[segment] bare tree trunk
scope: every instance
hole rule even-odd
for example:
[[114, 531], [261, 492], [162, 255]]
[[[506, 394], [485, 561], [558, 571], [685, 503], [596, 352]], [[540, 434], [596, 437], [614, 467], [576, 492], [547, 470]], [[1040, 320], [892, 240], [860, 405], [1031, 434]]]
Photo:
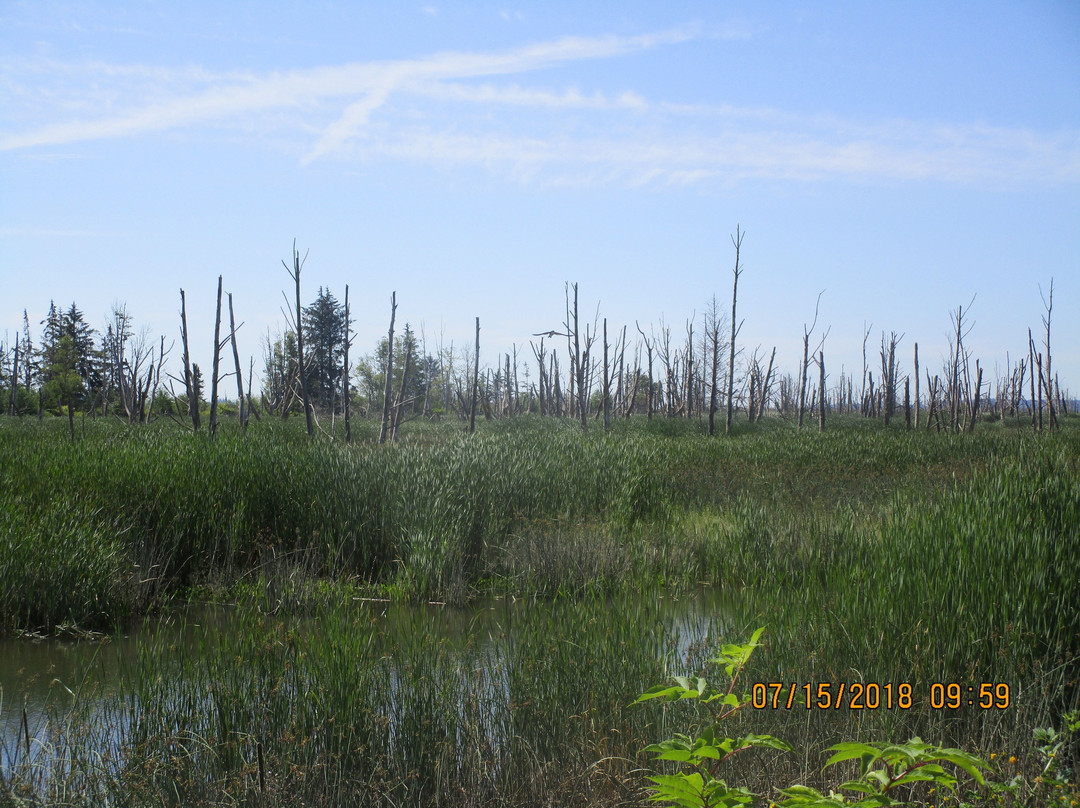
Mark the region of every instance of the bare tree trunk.
[[815, 317], [808, 329], [804, 324], [804, 351], [800, 373], [800, 381], [798, 405], [798, 427], [800, 431], [803, 426], [806, 406], [807, 378], [809, 355], [809, 339], [816, 327], [819, 311], [820, 299], [823, 292], [818, 295], [815, 307]]
[[768, 367], [761, 390], [758, 414], [758, 421], [765, 415], [764, 414], [770, 389], [770, 379], [776, 352], [775, 346], [772, 351]]
[[393, 366], [393, 336], [396, 313], [396, 290], [391, 297], [392, 309], [388, 337], [388, 341], [384, 373], [385, 377], [384, 384], [383, 410], [379, 441], [380, 444], [385, 443], [389, 432], [391, 409], [392, 376]]
[[920, 381], [919, 372], [918, 345], [916, 341], [914, 345], [914, 365], [915, 387], [915, 418], [914, 425], [917, 430], [919, 426], [920, 406], [920, 394], [919, 383]]
[[820, 350], [818, 360], [820, 375], [819, 387], [820, 389], [819, 414], [819, 431], [824, 431], [825, 427], [826, 411], [826, 391], [825, 384], [826, 380], [825, 367], [823, 355], [823, 350]]
[[[868, 380], [867, 352], [866, 348], [869, 335], [872, 329], [872, 324], [864, 327], [864, 337], [862, 345], [862, 375], [860, 395], [860, 410], [864, 418], [867, 414], [868, 404], [867, 378]], [[872, 386], [872, 376], [871, 378], [871, 388]]]
[[351, 443], [351, 422], [350, 418], [351, 406], [350, 376], [351, 372], [349, 361], [349, 350], [351, 342], [350, 329], [349, 287], [346, 283], [344, 300], [345, 322], [345, 334], [343, 350], [342, 390], [344, 411], [345, 437], [346, 443]]
[[605, 432], [610, 431], [610, 375], [608, 353], [607, 324], [607, 318], [603, 319], [603, 382], [602, 386], [603, 410], [603, 423]]
[[[297, 340], [297, 359], [299, 380], [304, 407], [307, 431], [309, 438], [313, 437], [314, 431], [313, 412], [308, 380], [307, 363], [304, 350], [304, 337], [302, 323], [301, 288], [301, 273], [304, 261], [301, 261], [294, 240], [293, 251], [293, 267], [285, 266], [295, 285], [295, 312], [294, 323]], [[284, 412], [288, 412], [287, 406]]]
[[212, 367], [211, 390], [211, 399], [209, 421], [209, 429], [211, 436], [215, 436], [217, 424], [216, 416], [217, 412], [217, 398], [219, 375], [221, 341], [220, 336], [222, 281], [223, 276], [219, 275], [217, 295], [217, 304], [213, 347], [214, 353]]
[[1051, 369], [1051, 319], [1053, 288], [1053, 280], [1051, 279], [1046, 307], [1046, 315], [1042, 319], [1046, 329], [1045, 347], [1045, 371], [1044, 380], [1048, 413], [1048, 426], [1051, 431], [1058, 425], [1054, 407], [1054, 398], [1052, 390], [1052, 384], [1053, 377]]
[[479, 368], [480, 330], [480, 322], [479, 317], [476, 317], [475, 322], [474, 368], [469, 419], [469, 434], [475, 433], [475, 420], [477, 407]]
[[254, 415], [257, 421], [260, 420], [260, 415], [258, 407], [255, 406], [252, 394], [253, 366], [253, 356], [249, 356], [249, 372], [247, 390], [247, 397], [248, 411]]
[[574, 296], [573, 318], [571, 314], [570, 299], [570, 286], [568, 282], [564, 287], [566, 318], [564, 325], [566, 330], [568, 357], [569, 355], [567, 413], [568, 417], [574, 417], [576, 402], [575, 386], [577, 374], [578, 351], [576, 347], [578, 342], [577, 321], [577, 283], [573, 284]]
[[403, 371], [399, 383], [399, 388], [392, 411], [391, 420], [390, 443], [396, 442], [396, 435], [403, 418], [402, 413], [405, 402], [405, 393], [409, 377], [411, 353], [406, 344], [406, 349], [404, 357]]
[[904, 406], [905, 416], [905, 424], [906, 428], [910, 429], [912, 425], [911, 420], [910, 386], [910, 378], [905, 376]]
[[244, 395], [244, 391], [241, 368], [239, 361], [238, 349], [235, 338], [236, 328], [235, 324], [232, 293], [228, 293], [228, 297], [230, 321], [230, 339], [234, 358], [238, 395], [238, 407], [239, 421], [243, 429], [246, 429], [248, 418], [248, 414]]
[[1035, 351], [1033, 341], [1031, 337], [1029, 328], [1029, 339], [1035, 363], [1034, 372], [1038, 377], [1038, 382], [1036, 386], [1035, 393], [1037, 396], [1037, 428], [1040, 433], [1043, 428], [1043, 394], [1045, 385], [1042, 358], [1042, 354]]
[[[578, 285], [574, 283], [573, 288], [574, 295], [573, 310], [574, 364], [577, 376], [576, 382], [577, 392], [577, 408], [583, 430], [587, 430], [587, 419], [588, 415], [586, 398], [585, 381], [586, 372], [585, 365], [586, 358], [582, 356], [580, 344], [579, 331]], [[590, 342], [587, 334], [586, 343]]]
[[554, 387], [554, 414], [558, 417], [563, 416], [563, 409], [560, 373], [557, 355], [553, 350], [551, 357], [550, 377], [553, 381]]
[[17, 392], [17, 383], [19, 363], [19, 333], [16, 332], [14, 351], [14, 355], [11, 378], [9, 409], [9, 415], [14, 416], [16, 412]]
[[1034, 429], [1037, 423], [1036, 419], [1035, 396], [1035, 373], [1036, 371], [1034, 355], [1034, 346], [1030, 328], [1029, 331], [1029, 361], [1030, 383], [1030, 407], [1032, 418], [1032, 425]]
[[744, 235], [737, 226], [736, 234], [732, 239], [736, 251], [733, 287], [730, 343], [729, 348], [729, 361], [727, 395], [726, 434], [730, 434], [733, 417], [734, 391], [734, 366], [736, 350], [737, 322], [736, 315], [737, 293], [737, 285], [741, 270], [739, 266], [739, 262], [741, 245]]
[[646, 348], [647, 358], [648, 387], [647, 394], [647, 420], [651, 421], [653, 413], [653, 354], [652, 345], [638, 324], [635, 323], [638, 331], [641, 336]]
[[199, 402], [194, 387], [190, 359], [188, 333], [186, 318], [186, 305], [184, 289], [180, 289], [181, 301], [181, 317], [185, 387], [188, 400], [188, 408], [194, 431], [198, 431], [200, 424]]
[[956, 339], [952, 372], [950, 383], [951, 411], [951, 427], [954, 431], [959, 428], [960, 408], [960, 391], [959, 386], [960, 358], [963, 353], [962, 348], [962, 341], [963, 337], [962, 328], [963, 316], [962, 307], [958, 307], [956, 318]]
[[970, 420], [968, 426], [968, 433], [974, 432], [980, 405], [981, 398], [982, 376], [982, 370], [977, 359], [976, 362], [976, 387]]
[[686, 377], [686, 391], [685, 395], [686, 409], [686, 418], [692, 418], [694, 405], [694, 366], [693, 343], [693, 319], [687, 321], [687, 347], [686, 354], [687, 358]]
[[897, 344], [902, 337], [898, 337], [895, 332], [891, 332], [887, 340], [883, 331], [880, 353], [884, 394], [884, 422], [887, 427], [895, 410], [896, 396], [896, 369], [895, 352]]
[[538, 384], [539, 412], [541, 417], [545, 415], [545, 411], [547, 402], [546, 392], [546, 371], [544, 341], [541, 336], [539, 348], [530, 342], [530, 345], [537, 360], [539, 372]]

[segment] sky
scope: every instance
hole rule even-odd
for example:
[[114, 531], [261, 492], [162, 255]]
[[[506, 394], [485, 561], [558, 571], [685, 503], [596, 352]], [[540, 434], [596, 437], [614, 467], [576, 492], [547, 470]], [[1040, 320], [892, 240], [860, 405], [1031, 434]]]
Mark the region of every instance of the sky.
[[234, 298], [240, 355], [262, 367], [262, 338], [281, 331], [293, 243], [306, 259], [302, 275], [305, 306], [325, 286], [341, 301], [349, 284], [356, 354], [371, 353], [388, 326], [391, 293], [396, 291], [398, 331], [408, 322], [435, 349], [471, 345], [475, 317], [481, 321], [481, 362], [495, 365], [515, 345], [524, 361], [535, 332], [562, 330], [566, 282], [578, 283], [583, 317], [608, 317], [609, 333], [668, 328], [680, 343], [691, 319], [697, 334], [712, 296], [730, 317], [736, 229], [743, 233], [738, 300], [740, 361], [775, 349], [781, 370], [797, 371], [804, 330], [816, 317], [831, 387], [843, 372], [861, 376], [863, 341], [875, 368], [882, 332], [900, 334], [901, 370], [909, 372], [915, 342], [923, 369], [941, 373], [956, 307], [964, 306], [969, 348], [992, 380], [1027, 350], [1028, 328], [1042, 341], [1044, 302], [1053, 280], [1052, 351], [1061, 386], [1080, 393], [1080, 4], [1072, 0], [1009, 2], [591, 2], [31, 2], [0, 1], [0, 340], [10, 345], [27, 310], [36, 340], [51, 299], [64, 309], [74, 301], [99, 331], [120, 302], [154, 341], [164, 334], [173, 373], [180, 373], [179, 290], [185, 289], [194, 362], [210, 367], [217, 275]]

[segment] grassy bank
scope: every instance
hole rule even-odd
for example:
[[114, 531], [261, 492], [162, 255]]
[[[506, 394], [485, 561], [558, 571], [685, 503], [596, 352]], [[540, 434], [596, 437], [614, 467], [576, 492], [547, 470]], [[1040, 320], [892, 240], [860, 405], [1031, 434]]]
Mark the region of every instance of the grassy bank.
[[[536, 419], [490, 427], [470, 438], [449, 427], [416, 429], [395, 447], [312, 444], [283, 424], [264, 424], [213, 441], [164, 429], [126, 432], [93, 423], [73, 446], [59, 429], [0, 420], [0, 621], [7, 630], [113, 627], [195, 592], [238, 601], [238, 629], [205, 636], [196, 652], [180, 654], [164, 627], [127, 666], [117, 694], [81, 694], [36, 762], [17, 771], [9, 791], [80, 804], [196, 804], [549, 805], [641, 803], [641, 749], [685, 719], [670, 710], [626, 706], [666, 673], [701, 671], [714, 640], [744, 640], [756, 625], [769, 625], [769, 641], [753, 663], [755, 682], [910, 682], [916, 697], [912, 710], [743, 712], [744, 729], [786, 737], [801, 753], [736, 762], [730, 778], [764, 791], [799, 780], [821, 783], [822, 748], [841, 740], [900, 740], [915, 735], [1014, 761], [1008, 776], [1036, 777], [1039, 761], [1030, 755], [1032, 731], [1079, 707], [1080, 429], [1039, 436], [991, 424], [971, 435], [916, 433], [851, 420], [822, 435], [775, 422], [725, 438], [707, 439], [696, 424], [621, 422], [612, 435], [583, 434], [571, 424]], [[1013, 701], [1006, 710], [939, 709], [929, 702], [933, 682], [1009, 683]], [[704, 583], [712, 610], [690, 637], [686, 619], [666, 610], [673, 601], [693, 603]], [[373, 604], [358, 597], [483, 604], [486, 612]]]

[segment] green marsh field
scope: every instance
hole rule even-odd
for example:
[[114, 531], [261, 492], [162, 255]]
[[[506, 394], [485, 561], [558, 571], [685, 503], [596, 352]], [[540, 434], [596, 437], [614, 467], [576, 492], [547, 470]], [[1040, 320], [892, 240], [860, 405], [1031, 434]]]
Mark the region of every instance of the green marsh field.
[[[1080, 704], [1080, 421], [1069, 415], [1052, 434], [989, 420], [967, 435], [905, 428], [839, 416], [820, 434], [775, 417], [711, 439], [700, 421], [618, 420], [608, 434], [555, 418], [525, 417], [483, 423], [469, 436], [456, 424], [408, 423], [394, 445], [309, 440], [295, 419], [222, 425], [215, 440], [162, 421], [134, 429], [101, 419], [86, 420], [72, 443], [67, 419], [0, 419], [0, 650], [14, 660], [28, 647], [76, 658], [77, 662], [0, 667], [0, 805], [626, 806], [649, 805], [648, 776], [662, 769], [643, 749], [704, 720], [691, 704], [631, 703], [674, 675], [716, 677], [708, 661], [722, 643], [743, 642], [764, 626], [763, 642], [738, 683], [844, 688], [911, 688], [907, 707], [744, 706], [730, 721], [732, 733], [772, 733], [795, 751], [751, 750], [724, 761], [724, 777], [761, 795], [753, 805], [769, 806], [781, 788], [798, 782], [827, 791], [848, 778], [823, 769], [833, 743], [903, 741], [913, 737], [979, 755], [987, 764], [985, 786], [962, 776], [955, 793], [934, 794], [914, 783], [904, 797], [915, 805], [1067, 805], [1078, 798], [1076, 737], [1064, 728]], [[984, 683], [996, 688], [989, 708], [977, 704]]]

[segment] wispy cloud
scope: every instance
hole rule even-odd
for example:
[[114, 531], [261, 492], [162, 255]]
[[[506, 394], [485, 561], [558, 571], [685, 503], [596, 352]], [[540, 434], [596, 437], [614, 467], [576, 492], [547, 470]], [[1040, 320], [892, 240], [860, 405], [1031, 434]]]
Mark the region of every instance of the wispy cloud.
[[[355, 64], [302, 70], [241, 80], [225, 81], [199, 93], [150, 104], [123, 113], [102, 118], [49, 124], [21, 134], [0, 135], [0, 151], [67, 144], [87, 140], [128, 136], [226, 119], [246, 113], [300, 107], [346, 96], [357, 96], [325, 130], [308, 155], [309, 160], [329, 153], [349, 139], [394, 92], [406, 90], [412, 84], [439, 79], [458, 79], [524, 73], [568, 62], [609, 58], [687, 40], [695, 34], [690, 28], [629, 37], [568, 37], [492, 53], [443, 53], [420, 59]], [[138, 73], [139, 68], [128, 68], [126, 74]]]
[[[27, 150], [209, 125], [284, 129], [292, 134], [302, 164], [324, 159], [405, 161], [444, 166], [479, 166], [515, 181], [557, 185], [619, 182], [631, 186], [737, 181], [750, 178], [814, 181], [824, 179], [975, 183], [1070, 184], [1080, 182], [1080, 132], [1043, 132], [970, 124], [848, 120], [829, 115], [798, 115], [775, 109], [677, 103], [647, 98], [631, 89], [606, 92], [571, 87], [557, 90], [522, 86], [520, 77], [557, 66], [620, 57], [707, 36], [690, 27], [636, 36], [568, 37], [496, 52], [448, 52], [415, 59], [359, 63], [259, 75], [238, 72], [215, 74], [198, 67], [176, 69], [94, 63], [83, 68], [93, 78], [86, 96], [109, 114], [56, 122], [56, 112], [73, 109], [70, 88], [50, 91], [60, 102], [36, 116], [55, 119], [21, 132], [0, 134], [0, 151]], [[68, 64], [42, 63], [32, 68], [42, 74], [20, 84], [13, 70], [0, 83], [0, 107], [6, 96], [26, 107], [35, 101], [26, 87], [40, 86], [49, 76], [78, 88], [79, 71]]]

